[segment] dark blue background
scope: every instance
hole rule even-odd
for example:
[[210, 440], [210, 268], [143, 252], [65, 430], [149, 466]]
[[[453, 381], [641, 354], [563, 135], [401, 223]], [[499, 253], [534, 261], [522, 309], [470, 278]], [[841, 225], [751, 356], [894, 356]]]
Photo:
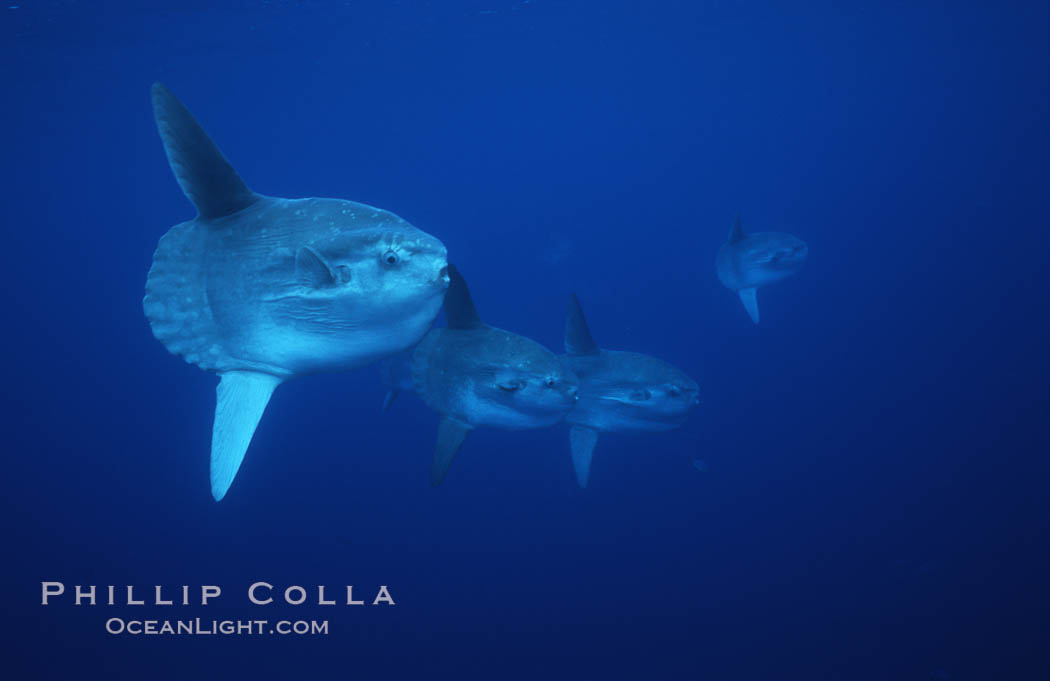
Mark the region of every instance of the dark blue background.
[[[1048, 3], [867, 2], [783, 3], [474, 0], [441, 2], [181, 2], [174, 10], [143, 3], [14, 1], [0, 12], [3, 259], [4, 638], [6, 678], [377, 678], [1046, 679], [1050, 668], [1050, 500], [1047, 282], [1050, 219]], [[186, 102], [254, 190], [278, 196], [340, 196], [388, 208], [442, 239], [470, 283], [483, 319], [559, 348], [567, 292], [578, 291], [600, 345], [655, 354], [680, 366], [700, 382], [703, 405], [674, 433], [607, 435], [600, 440], [589, 490], [576, 489], [564, 430], [473, 433], [441, 489], [427, 488], [436, 417], [411, 397], [383, 416], [377, 371], [295, 380], [277, 391], [230, 495], [218, 505], [208, 495], [207, 464], [215, 379], [169, 354], [153, 339], [140, 307], [145, 276], [158, 237], [194, 212], [173, 181], [152, 123], [148, 86], [161, 79]], [[747, 229], [792, 231], [810, 243], [810, 261], [797, 276], [761, 291], [762, 324], [756, 327], [714, 274], [714, 256], [738, 210]], [[109, 616], [330, 619], [329, 637], [109, 637], [102, 622]], [[79, 584], [222, 584], [225, 596], [210, 608], [39, 606], [40, 580]], [[396, 608], [248, 607], [244, 589], [259, 578], [276, 584], [390, 586]]]

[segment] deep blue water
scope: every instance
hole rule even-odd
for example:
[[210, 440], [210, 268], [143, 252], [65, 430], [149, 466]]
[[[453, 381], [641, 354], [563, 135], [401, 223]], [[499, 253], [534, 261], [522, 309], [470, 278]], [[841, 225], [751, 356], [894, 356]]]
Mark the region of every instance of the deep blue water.
[[[1046, 2], [930, 3], [556, 2], [552, 0], [223, 2], [137, 3], [14, 0], [0, 12], [3, 233], [4, 617], [4, 678], [634, 678], [914, 680], [1046, 679], [1050, 673], [1050, 333], [1047, 276], [1050, 254], [1050, 13]], [[142, 312], [143, 285], [158, 238], [194, 212], [174, 182], [153, 124], [148, 86], [160, 79], [185, 101], [253, 189], [276, 196], [341, 196], [390, 209], [441, 239], [468, 280], [483, 319], [560, 350], [566, 295], [578, 292], [600, 345], [649, 353], [678, 365], [700, 383], [702, 403], [678, 431], [602, 436], [588, 490], [575, 485], [565, 429], [473, 432], [440, 489], [427, 487], [437, 416], [409, 395], [385, 415], [377, 370], [297, 379], [277, 391], [229, 496], [215, 504], [206, 481], [215, 378], [171, 355], [153, 338]], [[798, 275], [761, 290], [762, 323], [756, 327], [714, 274], [714, 257], [738, 211], [747, 229], [790, 231], [809, 242], [810, 259]], [[103, 628], [107, 618], [329, 619], [328, 636], [111, 636]], [[40, 605], [41, 581], [104, 585], [221, 585], [224, 596], [208, 607]], [[244, 591], [256, 580], [366, 593], [388, 584], [397, 606], [250, 606]]]

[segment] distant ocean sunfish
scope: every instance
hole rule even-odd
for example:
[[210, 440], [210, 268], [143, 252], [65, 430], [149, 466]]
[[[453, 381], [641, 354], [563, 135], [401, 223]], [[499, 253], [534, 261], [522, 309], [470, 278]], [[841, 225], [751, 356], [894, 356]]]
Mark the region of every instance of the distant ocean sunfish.
[[560, 358], [580, 379], [579, 400], [564, 420], [570, 425], [570, 448], [578, 483], [582, 488], [588, 485], [592, 455], [600, 432], [625, 431], [660, 431], [673, 429], [681, 424], [698, 401], [699, 389], [695, 381], [675, 367], [654, 357], [638, 353], [601, 349], [593, 340], [577, 297], [571, 294], [568, 307], [565, 332], [565, 354]]
[[412, 370], [416, 392], [427, 405], [442, 415], [431, 473], [431, 486], [440, 484], [467, 434], [473, 428], [486, 426], [507, 429], [525, 429], [545, 427], [559, 422], [574, 404], [578, 385], [576, 377], [560, 363], [554, 354], [534, 340], [482, 323], [477, 313], [465, 282], [453, 265], [449, 265], [450, 285], [445, 305], [447, 327], [432, 329], [417, 347], [413, 355]]
[[737, 292], [744, 306], [754, 323], [760, 322], [756, 293], [759, 286], [778, 281], [798, 271], [806, 260], [808, 248], [805, 242], [790, 234], [778, 232], [761, 232], [750, 234], [744, 233], [738, 216], [728, 238], [718, 253], [716, 264], [719, 280], [730, 290]]
[[272, 392], [282, 382], [297, 375], [353, 369], [411, 346], [425, 334], [440, 308], [448, 283], [446, 251], [441, 242], [387, 211], [346, 200], [312, 198], [293, 200], [262, 196], [249, 189], [185, 107], [159, 82], [152, 89], [155, 119], [175, 178], [200, 214], [194, 219], [174, 226], [160, 239], [147, 280], [144, 310], [155, 336], [171, 351], [191, 363], [220, 375], [211, 449], [211, 491], [216, 500], [222, 499], [231, 485]]

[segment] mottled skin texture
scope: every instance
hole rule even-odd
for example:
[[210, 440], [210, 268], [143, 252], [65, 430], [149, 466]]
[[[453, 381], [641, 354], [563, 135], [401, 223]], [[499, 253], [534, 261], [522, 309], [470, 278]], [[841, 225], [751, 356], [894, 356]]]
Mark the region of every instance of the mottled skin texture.
[[[258, 201], [234, 215], [207, 221], [196, 219], [175, 226], [161, 240], [147, 282], [144, 307], [156, 335], [169, 349], [202, 368], [220, 372], [239, 369], [262, 372], [281, 377], [317, 372], [352, 369], [411, 346], [423, 336], [440, 308], [447, 282], [444, 245], [390, 212], [346, 200], [316, 198], [295, 200], [260, 197]], [[332, 282], [317, 282], [297, 266], [297, 255], [302, 248], [312, 249], [332, 272]], [[390, 264], [383, 258], [395, 253], [396, 263]]]
[[697, 401], [699, 392], [697, 384], [682, 372], [666, 362], [650, 356], [631, 352], [608, 350], [600, 350], [597, 354], [577, 355], [563, 355], [559, 358], [580, 380], [577, 403], [565, 418], [567, 423], [605, 432], [633, 430], [654, 431], [670, 430], [682, 424]]
[[555, 355], [538, 343], [519, 335], [486, 325], [468, 329], [439, 328], [431, 330], [415, 350], [413, 358], [413, 376], [416, 391], [428, 406], [445, 416], [470, 427], [488, 426], [509, 429], [538, 428], [559, 422], [573, 405], [577, 388], [577, 379], [560, 364]]

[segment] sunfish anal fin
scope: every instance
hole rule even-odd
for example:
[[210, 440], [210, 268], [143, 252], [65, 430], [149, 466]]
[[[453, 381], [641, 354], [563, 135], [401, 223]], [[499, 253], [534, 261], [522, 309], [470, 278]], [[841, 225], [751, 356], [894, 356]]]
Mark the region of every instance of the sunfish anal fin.
[[593, 451], [598, 438], [598, 431], [590, 428], [575, 426], [570, 429], [570, 445], [573, 463], [578, 483], [581, 488], [587, 488]]
[[564, 345], [567, 353], [571, 355], [589, 355], [598, 354], [600, 351], [590, 332], [577, 296], [573, 292], [570, 296], [567, 310]]
[[246, 371], [232, 371], [222, 374], [217, 390], [217, 399], [213, 429], [210, 469], [211, 488], [214, 499], [218, 502], [225, 496], [237, 473], [257, 426], [275, 388], [281, 383], [282, 379], [268, 374]]
[[452, 462], [461, 446], [467, 434], [471, 430], [470, 426], [446, 417], [442, 419], [439, 426], [437, 440], [431, 472], [431, 487], [437, 487], [444, 479]]
[[759, 324], [759, 312], [756, 294], [757, 292], [757, 287], [740, 289], [738, 293], [741, 300], [752, 320], [755, 324]]
[[173, 93], [159, 82], [152, 85], [152, 101], [156, 123], [171, 167], [181, 188], [197, 209], [201, 218], [206, 220], [231, 215], [256, 202], [260, 197], [249, 189], [192, 115]]

